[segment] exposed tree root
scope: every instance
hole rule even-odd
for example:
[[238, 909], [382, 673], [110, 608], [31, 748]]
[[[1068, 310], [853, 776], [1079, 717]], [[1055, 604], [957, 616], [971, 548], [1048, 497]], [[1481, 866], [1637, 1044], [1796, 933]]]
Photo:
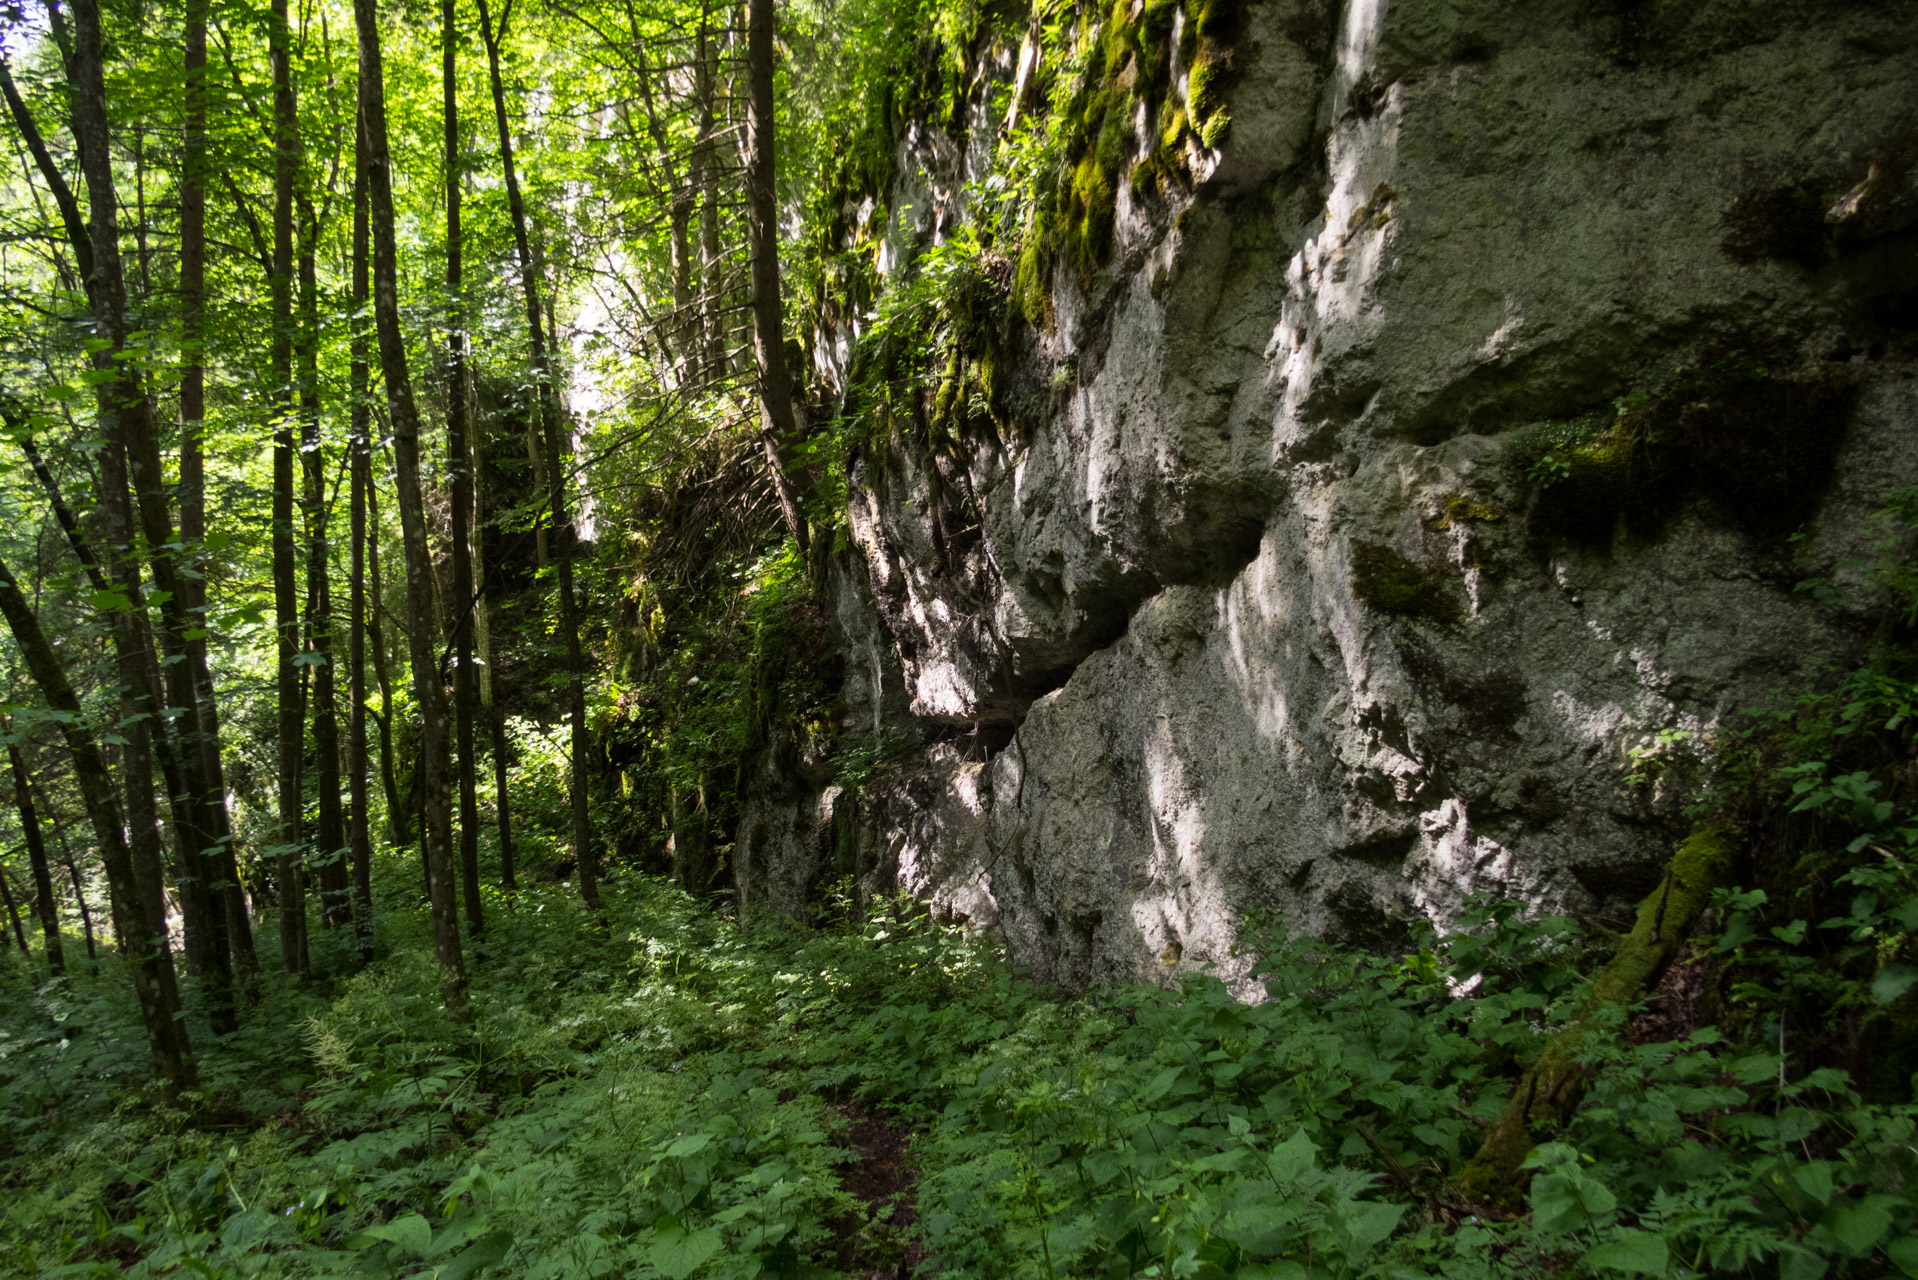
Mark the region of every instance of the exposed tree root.
[[1735, 833], [1727, 826], [1715, 824], [1699, 828], [1676, 851], [1660, 883], [1641, 906], [1635, 926], [1610, 960], [1577, 1018], [1550, 1041], [1537, 1060], [1519, 1079], [1503, 1114], [1456, 1182], [1456, 1197], [1470, 1203], [1497, 1205], [1515, 1200], [1520, 1190], [1519, 1169], [1535, 1145], [1534, 1132], [1555, 1128], [1573, 1113], [1582, 1090], [1586, 1069], [1579, 1056], [1587, 1032], [1601, 1011], [1631, 1005], [1674, 958], [1729, 868]]

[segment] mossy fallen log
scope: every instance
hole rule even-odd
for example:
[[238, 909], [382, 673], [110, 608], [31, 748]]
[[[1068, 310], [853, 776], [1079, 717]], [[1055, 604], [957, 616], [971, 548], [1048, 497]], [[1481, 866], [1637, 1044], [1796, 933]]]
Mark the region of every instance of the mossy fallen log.
[[1502, 1116], [1455, 1182], [1456, 1197], [1466, 1203], [1496, 1205], [1515, 1201], [1521, 1188], [1517, 1174], [1535, 1144], [1534, 1133], [1561, 1125], [1577, 1105], [1587, 1071], [1580, 1055], [1586, 1037], [1601, 1012], [1631, 1005], [1655, 981], [1674, 957], [1728, 871], [1736, 837], [1729, 825], [1713, 824], [1700, 827], [1677, 849], [1657, 888], [1642, 902], [1635, 925], [1599, 977], [1588, 1000], [1572, 1023], [1554, 1036], [1516, 1084]]

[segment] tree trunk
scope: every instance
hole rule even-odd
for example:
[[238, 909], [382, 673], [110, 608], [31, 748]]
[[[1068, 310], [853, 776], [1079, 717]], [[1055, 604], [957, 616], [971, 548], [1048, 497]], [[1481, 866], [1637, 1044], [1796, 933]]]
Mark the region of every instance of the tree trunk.
[[[104, 84], [103, 37], [97, 0], [87, 0], [74, 6], [75, 27], [68, 64], [74, 141], [91, 196], [85, 255], [76, 247], [76, 260], [90, 261], [87, 292], [102, 345], [91, 354], [97, 375], [96, 399], [106, 447], [103, 453], [104, 503], [116, 567], [133, 609], [140, 609], [139, 568], [134, 556], [135, 529], [144, 535], [160, 604], [170, 699], [190, 728], [199, 724], [197, 692], [184, 662], [187, 636], [198, 620], [188, 614], [175, 559], [178, 549], [168, 508], [168, 485], [161, 466], [153, 410], [138, 362], [123, 358], [128, 337], [126, 284], [120, 252], [117, 203]], [[136, 866], [152, 890], [158, 889], [158, 829], [151, 791], [149, 721], [135, 720], [129, 735], [128, 784]], [[190, 793], [176, 801], [175, 821], [186, 844], [184, 892], [198, 917], [214, 915], [199, 909], [211, 880], [200, 867], [196, 798], [205, 793], [195, 758], [189, 758], [168, 789], [177, 796], [182, 786]], [[122, 677], [132, 699], [150, 682], [157, 686], [143, 612], [116, 612]], [[219, 941], [209, 973], [217, 1027], [231, 1026], [230, 973], [225, 945]], [[145, 701], [156, 716], [162, 702], [158, 687], [147, 687]], [[154, 892], [160, 926], [163, 942], [164, 900]], [[64, 21], [56, 21], [56, 39], [64, 33]], [[219, 936], [218, 919], [205, 922]], [[170, 749], [162, 726], [161, 747]]]
[[137, 892], [123, 904], [131, 914], [116, 913], [116, 929], [133, 928], [134, 945], [168, 955], [161, 841], [152, 784], [151, 729], [161, 713], [149, 687], [143, 601], [127, 462], [127, 419], [145, 403], [134, 365], [113, 358], [125, 340], [125, 286], [119, 258], [119, 233], [109, 146], [97, 0], [76, 3], [72, 99], [75, 142], [90, 188], [89, 231], [93, 270], [88, 291], [97, 323], [108, 342], [94, 353], [97, 410], [105, 446], [100, 452], [100, 494], [112, 578], [122, 597], [119, 607], [110, 609], [126, 743], [120, 763], [131, 842], [129, 869]]
[[724, 377], [725, 342], [720, 283], [719, 189], [716, 157], [714, 100], [717, 89], [717, 54], [712, 37], [709, 5], [702, 0], [696, 50], [694, 87], [697, 116], [697, 132], [692, 161], [693, 181], [699, 192], [700, 278], [699, 328], [702, 345], [698, 381], [714, 381]]
[[435, 941], [445, 1002], [450, 1010], [459, 1011], [465, 1003], [465, 975], [451, 873], [451, 823], [447, 792], [447, 705], [436, 666], [432, 574], [420, 480], [419, 419], [410, 381], [404, 337], [400, 329], [391, 163], [388, 146], [376, 0], [354, 0], [360, 51], [360, 108], [365, 138], [373, 269], [374, 310], [397, 465], [397, 494], [405, 553], [410, 619], [409, 650], [421, 720], [420, 758], [417, 775], [422, 795], [424, 840]]
[[326, 928], [350, 927], [353, 917], [352, 892], [340, 791], [340, 761], [330, 575], [325, 453], [320, 440], [321, 402], [318, 357], [320, 330], [316, 253], [322, 227], [303, 199], [299, 260], [300, 312], [297, 351], [308, 550], [307, 561], [307, 646], [313, 658], [311, 715], [316, 761], [317, 814], [315, 859], [320, 885], [322, 922]]
[[5, 873], [4, 866], [0, 866], [0, 904], [4, 904], [17, 946], [23, 957], [30, 958], [30, 950], [27, 941], [17, 902], [13, 894], [10, 879]]
[[375, 938], [371, 910], [371, 852], [365, 718], [366, 566], [368, 493], [371, 482], [370, 414], [368, 405], [369, 377], [363, 316], [369, 294], [368, 232], [363, 133], [356, 135], [353, 195], [352, 287], [353, 307], [350, 338], [349, 393], [351, 400], [350, 518], [349, 649], [348, 665], [349, 711], [347, 766], [350, 807], [350, 840], [358, 950], [363, 964], [373, 960]]
[[[214, 864], [201, 856], [204, 838], [193, 803], [193, 780], [178, 758], [193, 747], [173, 742], [164, 726], [147, 720], [147, 743], [160, 760], [175, 822], [176, 848], [176, 881], [182, 892], [183, 922], [190, 965], [209, 975], [215, 1029], [223, 1034], [236, 1029], [224, 931], [212, 889]], [[18, 432], [17, 440], [91, 587], [99, 593], [110, 590], [98, 560], [24, 422], [9, 405], [0, 405], [9, 426]], [[129, 614], [125, 620], [135, 627], [140, 683], [129, 687], [144, 707], [157, 708], [163, 704], [162, 683], [145, 627]], [[103, 454], [103, 472], [117, 484], [125, 479], [124, 452], [116, 442]], [[123, 492], [118, 506], [108, 503], [109, 524], [122, 531], [130, 521], [130, 498]], [[161, 902], [159, 868], [142, 869], [155, 902]], [[130, 600], [138, 597], [137, 567], [133, 572]], [[131, 805], [134, 812], [145, 811], [145, 801]], [[150, 907], [149, 925], [156, 919]]]
[[[141, 879], [144, 927], [150, 933], [165, 933], [165, 906], [157, 811], [151, 794], [151, 730], [158, 720], [160, 695], [147, 632], [135, 611], [143, 595], [131, 544], [131, 501], [127, 489], [124, 451], [112, 429], [114, 403], [104, 399], [102, 417], [109, 426], [110, 441], [100, 453], [102, 500], [110, 546], [124, 550], [113, 562], [117, 583], [111, 585], [32, 437], [22, 431], [18, 441], [93, 590], [105, 596], [117, 590], [126, 605], [113, 611], [110, 622], [127, 731], [124, 763], [128, 814], [134, 819], [133, 844], [136, 871]], [[169, 769], [169, 783], [178, 803], [177, 771]], [[14, 413], [7, 412], [9, 427], [20, 428]]]
[[[501, 886], [508, 894], [516, 890], [516, 870], [509, 801], [509, 754], [503, 705], [498, 701], [495, 686], [494, 654], [491, 642], [490, 600], [485, 590], [487, 577], [483, 553], [483, 538], [475, 538], [474, 574], [481, 590], [475, 613], [475, 643], [478, 691], [481, 707], [490, 729], [496, 793], [496, 819], [499, 843]], [[484, 437], [474, 434], [475, 512], [484, 513], [484, 456], [481, 444]]]
[[86, 958], [96, 973], [100, 973], [100, 957], [94, 948], [94, 914], [86, 905], [86, 891], [81, 886], [81, 865], [73, 859], [73, 844], [67, 843], [67, 827], [59, 819], [59, 811], [46, 801], [46, 790], [36, 788], [40, 810], [54, 826], [54, 839], [59, 842], [59, 855], [67, 867], [67, 875], [73, 879], [73, 904], [81, 913], [81, 932], [86, 938]]
[[473, 627], [475, 596], [470, 537], [473, 490], [469, 435], [461, 233], [461, 204], [464, 157], [460, 139], [457, 100], [457, 33], [455, 0], [442, 0], [442, 74], [447, 226], [446, 295], [447, 452], [450, 483], [449, 535], [451, 544], [455, 743], [458, 762], [459, 860], [468, 933], [477, 940], [484, 932], [478, 849], [479, 825], [473, 721], [475, 698]]
[[571, 776], [569, 788], [574, 852], [579, 871], [581, 899], [596, 912], [599, 908], [598, 879], [587, 792], [590, 745], [585, 720], [583, 661], [572, 562], [577, 540], [570, 535], [565, 472], [562, 468], [560, 413], [542, 318], [538, 275], [532, 256], [526, 212], [516, 172], [498, 55], [504, 31], [493, 33], [485, 0], [479, 0], [479, 13], [486, 44], [503, 173], [525, 303], [529, 348], [544, 442], [544, 467], [551, 526], [559, 545], [551, 548], [557, 572], [561, 637], [564, 644], [568, 678], [567, 704], [571, 728]]
[[[143, 943], [141, 894], [122, 826], [121, 809], [107, 765], [87, 724], [81, 706], [52, 647], [6, 564], [0, 561], [0, 609], [14, 635], [23, 661], [50, 707], [66, 714], [60, 727], [69, 748], [86, 809], [92, 819], [107, 876], [122, 948], [128, 957], [157, 1076], [169, 1096], [195, 1083], [195, 1072], [183, 1021], [179, 1017], [179, 1001], [172, 959], [163, 936]], [[92, 27], [91, 52], [98, 53], [97, 12]], [[86, 48], [88, 23], [81, 19], [82, 47]], [[76, 10], [89, 8], [96, 0], [78, 0]]]
[[65, 961], [49, 861], [43, 835], [31, 794], [29, 779], [23, 759], [17, 746], [10, 744], [8, 750], [16, 803], [20, 813], [36, 895], [36, 912], [39, 917], [44, 935], [49, 971], [54, 977], [65, 974]]
[[83, 925], [83, 932], [89, 961], [96, 973], [98, 968], [95, 939], [90, 910], [86, 901], [78, 866], [57, 810], [47, 803], [43, 790], [39, 797], [39, 809], [45, 812], [61, 845], [64, 864], [68, 870], [77, 909]]
[[367, 620], [367, 640], [371, 647], [374, 672], [380, 699], [380, 710], [375, 716], [379, 734], [381, 783], [386, 802], [388, 838], [393, 845], [408, 844], [410, 815], [413, 808], [411, 790], [416, 788], [417, 776], [413, 780], [407, 795], [403, 796], [398, 786], [392, 718], [392, 683], [387, 661], [385, 628], [379, 623], [379, 615], [384, 612], [384, 585], [381, 565], [377, 486], [372, 481], [370, 456], [366, 491], [368, 532], [367, 559], [373, 605]]
[[297, 580], [294, 516], [295, 389], [293, 377], [293, 201], [300, 147], [290, 63], [291, 45], [287, 0], [273, 0], [269, 17], [269, 52], [273, 81], [274, 169], [270, 287], [271, 301], [270, 374], [274, 416], [271, 545], [277, 648], [277, 759], [278, 823], [274, 842], [283, 967], [289, 976], [305, 974], [311, 967], [306, 935], [303, 830], [303, 683], [300, 677], [300, 605]]
[[808, 531], [797, 493], [780, 453], [795, 435], [790, 377], [785, 358], [778, 250], [773, 83], [774, 77], [774, 0], [747, 0], [747, 54], [749, 87], [747, 127], [748, 151], [746, 197], [751, 266], [753, 344], [758, 380], [762, 447], [782, 511], [803, 562], [809, 555]]

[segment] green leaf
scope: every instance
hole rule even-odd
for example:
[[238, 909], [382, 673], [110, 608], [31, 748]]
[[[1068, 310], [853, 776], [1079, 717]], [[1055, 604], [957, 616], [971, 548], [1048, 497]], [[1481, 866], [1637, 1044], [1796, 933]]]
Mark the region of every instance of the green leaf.
[[437, 1269], [436, 1280], [460, 1280], [479, 1268], [495, 1265], [504, 1259], [513, 1242], [512, 1231], [498, 1228], [475, 1241], [448, 1263]]
[[1616, 1198], [1604, 1185], [1584, 1176], [1574, 1168], [1568, 1167], [1559, 1172], [1535, 1178], [1531, 1194], [1534, 1222], [1538, 1229], [1549, 1234], [1567, 1233], [1616, 1208]]
[[1667, 1243], [1657, 1235], [1641, 1230], [1623, 1230], [1610, 1241], [1591, 1250], [1585, 1255], [1584, 1263], [1591, 1268], [1651, 1275], [1664, 1275], [1670, 1260]]
[[1278, 1260], [1273, 1262], [1242, 1267], [1235, 1273], [1239, 1280], [1307, 1280], [1308, 1274], [1302, 1264], [1288, 1260]]
[[710, 1133], [700, 1132], [680, 1137], [667, 1147], [663, 1154], [669, 1158], [682, 1158], [696, 1153], [706, 1147], [713, 1140]]
[[191, 628], [182, 632], [182, 639], [188, 642], [200, 641], [209, 638], [210, 632], [203, 628]]
[[1301, 1128], [1288, 1140], [1274, 1149], [1269, 1160], [1269, 1167], [1274, 1179], [1280, 1182], [1294, 1182], [1314, 1165], [1316, 1148]]
[[1918, 1280], [1918, 1236], [1907, 1235], [1898, 1238], [1888, 1243], [1885, 1247], [1886, 1253], [1897, 1267], [1907, 1276]]
[[1872, 985], [1873, 996], [1878, 1005], [1890, 1004], [1901, 998], [1918, 980], [1918, 967], [1901, 964], [1891, 964], [1881, 969], [1874, 979]]
[[670, 1280], [683, 1280], [721, 1248], [723, 1242], [719, 1233], [708, 1228], [688, 1233], [677, 1226], [657, 1232], [649, 1251], [649, 1261]]
[[1731, 1072], [1739, 1082], [1747, 1084], [1760, 1083], [1777, 1077], [1782, 1059], [1776, 1055], [1756, 1054], [1735, 1059], [1730, 1065]]
[[1889, 1211], [1881, 1205], [1872, 1203], [1841, 1202], [1830, 1207], [1821, 1221], [1821, 1226], [1853, 1253], [1861, 1255], [1867, 1253], [1890, 1228], [1892, 1220]]
[[1725, 954], [1757, 938], [1758, 932], [1751, 915], [1743, 911], [1733, 914], [1723, 936], [1713, 948], [1714, 954]]
[[1819, 1161], [1795, 1167], [1792, 1172], [1794, 1180], [1803, 1192], [1822, 1206], [1829, 1203], [1834, 1187], [1828, 1162]]
[[1156, 1101], [1167, 1093], [1183, 1071], [1182, 1067], [1174, 1066], [1165, 1069], [1156, 1074], [1141, 1093], [1141, 1101], [1149, 1104]]
[[387, 1242], [418, 1256], [425, 1256], [430, 1247], [432, 1234], [430, 1224], [420, 1215], [414, 1212], [388, 1222], [366, 1228], [360, 1235], [376, 1240]]
[[1347, 1212], [1346, 1221], [1352, 1259], [1356, 1260], [1391, 1235], [1397, 1226], [1405, 1206], [1378, 1202], [1361, 1202], [1352, 1204]]
[[1798, 1246], [1789, 1246], [1780, 1252], [1779, 1261], [1780, 1280], [1821, 1280], [1828, 1267], [1828, 1259], [1815, 1252]]
[[110, 612], [119, 612], [130, 611], [132, 607], [130, 600], [125, 594], [116, 588], [110, 588], [106, 590], [98, 590], [90, 593], [89, 600], [94, 609]]

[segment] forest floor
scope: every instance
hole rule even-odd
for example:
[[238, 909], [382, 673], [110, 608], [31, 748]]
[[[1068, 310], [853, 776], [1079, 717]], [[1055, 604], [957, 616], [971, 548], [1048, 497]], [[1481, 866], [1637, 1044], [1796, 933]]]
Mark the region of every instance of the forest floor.
[[[1650, 1045], [1620, 1030], [1594, 1041], [1591, 1103], [1539, 1153], [1516, 1212], [1459, 1213], [1445, 1189], [1503, 1103], [1513, 1073], [1579, 998], [1587, 954], [1574, 925], [1489, 906], [1449, 941], [1427, 936], [1383, 958], [1268, 937], [1263, 965], [1272, 999], [1247, 1006], [1212, 978], [1070, 998], [1017, 976], [990, 941], [936, 926], [906, 901], [801, 926], [769, 919], [742, 926], [660, 882], [627, 875], [607, 885], [605, 915], [591, 919], [561, 885], [494, 899], [463, 1020], [441, 1008], [425, 913], [413, 902], [385, 903], [379, 961], [357, 972], [337, 936], [315, 934], [319, 976], [301, 989], [273, 983], [236, 1035], [217, 1043], [195, 1019], [202, 1091], [169, 1107], [141, 1088], [146, 1048], [115, 963], [40, 985], [16, 953], [0, 974], [0, 1272], [28, 1275], [671, 1277], [1154, 1275], [1288, 1280], [1369, 1275], [1661, 1274], [1735, 1244], [1742, 1270], [1807, 1255], [1837, 1273], [1882, 1274], [1912, 1237], [1913, 1108], [1863, 1105], [1839, 1072], [1781, 1071], [1778, 1058], [1731, 1047], [1709, 1028]], [[1783, 1176], [1799, 1190], [1786, 1209], [1754, 1199], [1753, 1179]]]

